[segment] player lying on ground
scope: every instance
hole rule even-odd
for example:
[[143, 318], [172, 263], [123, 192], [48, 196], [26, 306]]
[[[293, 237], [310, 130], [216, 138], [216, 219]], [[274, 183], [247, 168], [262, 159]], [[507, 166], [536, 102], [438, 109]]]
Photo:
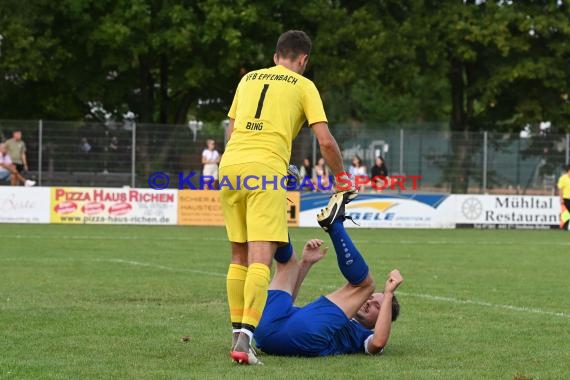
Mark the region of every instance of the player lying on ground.
[[375, 284], [364, 259], [354, 245], [343, 226], [344, 214], [345, 194], [339, 193], [332, 196], [328, 206], [318, 216], [319, 223], [329, 234], [335, 249], [339, 267], [348, 283], [330, 294], [323, 296], [303, 307], [297, 307], [293, 305], [299, 289], [310, 268], [324, 256], [327, 250], [322, 249], [323, 240], [315, 239], [308, 241], [304, 248], [301, 260], [298, 261], [290, 245], [280, 248], [275, 257], [277, 263], [275, 275], [271, 283], [266, 307], [254, 336], [258, 348], [270, 354], [294, 356], [321, 356], [364, 352], [371, 354], [382, 352], [388, 341], [392, 323], [399, 315], [399, 306], [394, 293], [403, 280], [398, 270], [394, 270], [389, 274], [383, 293], [374, 293]]

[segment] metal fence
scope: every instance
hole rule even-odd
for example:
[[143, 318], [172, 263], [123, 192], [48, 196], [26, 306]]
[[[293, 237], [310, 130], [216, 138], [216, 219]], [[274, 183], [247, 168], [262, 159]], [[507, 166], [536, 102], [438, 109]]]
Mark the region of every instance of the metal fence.
[[[418, 190], [426, 192], [454, 192], [524, 194], [553, 194], [564, 164], [570, 162], [570, 134], [539, 133], [528, 136], [490, 132], [464, 133], [450, 133], [444, 124], [426, 123], [419, 125], [386, 125], [369, 127], [346, 125], [335, 125], [330, 128], [340, 145], [347, 169], [354, 155], [360, 156], [369, 172], [376, 156], [383, 155], [390, 175], [420, 175]], [[10, 137], [13, 130], [21, 130], [26, 143], [30, 174], [43, 186], [67, 186], [148, 187], [148, 176], [155, 171], [165, 172], [172, 178], [178, 178], [178, 173], [201, 172], [201, 154], [207, 138], [217, 141], [217, 148], [222, 154], [224, 147], [224, 123], [215, 126], [139, 124], [134, 122], [110, 123], [0, 120], [0, 138], [4, 140]], [[305, 158], [309, 158], [313, 165], [319, 157], [318, 145], [309, 128], [304, 128], [293, 144], [291, 162], [300, 166]], [[178, 188], [178, 181], [172, 181], [170, 187]]]

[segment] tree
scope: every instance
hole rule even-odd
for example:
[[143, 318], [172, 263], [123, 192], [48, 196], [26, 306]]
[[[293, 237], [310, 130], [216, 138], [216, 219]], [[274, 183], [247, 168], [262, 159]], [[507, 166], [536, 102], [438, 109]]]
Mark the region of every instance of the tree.
[[484, 130], [516, 130], [528, 122], [538, 123], [542, 120], [568, 120], [568, 103], [567, 94], [569, 73], [567, 62], [570, 57], [566, 42], [570, 36], [568, 10], [566, 6], [544, 1], [494, 2], [489, 1], [477, 4], [473, 0], [465, 3], [446, 3], [440, 8], [426, 7], [425, 19], [431, 23], [430, 29], [434, 30], [430, 44], [445, 58], [451, 91], [451, 110], [450, 127], [453, 132], [451, 166], [448, 172], [452, 186], [452, 192], [466, 192], [469, 185], [471, 158], [480, 145], [472, 142], [473, 132]]

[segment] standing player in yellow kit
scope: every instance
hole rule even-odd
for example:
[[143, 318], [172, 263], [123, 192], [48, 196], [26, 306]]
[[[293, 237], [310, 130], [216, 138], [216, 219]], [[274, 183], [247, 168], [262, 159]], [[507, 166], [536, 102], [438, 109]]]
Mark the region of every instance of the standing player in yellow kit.
[[227, 276], [227, 293], [233, 332], [231, 356], [235, 362], [247, 364], [261, 364], [252, 349], [251, 340], [255, 329], [259, 323], [266, 301], [270, 275], [270, 265], [278, 245], [288, 242], [286, 190], [281, 184], [281, 178], [287, 175], [287, 169], [291, 154], [292, 142], [306, 121], [319, 141], [321, 152], [334, 174], [344, 173], [342, 157], [337, 143], [328, 128], [327, 120], [319, 93], [312, 81], [302, 76], [307, 66], [311, 49], [311, 40], [303, 31], [288, 31], [279, 36], [274, 57], [274, 67], [250, 72], [242, 78], [238, 86], [228, 115], [230, 119], [228, 133], [229, 141], [220, 164], [220, 194], [227, 234], [231, 244], [232, 257]]

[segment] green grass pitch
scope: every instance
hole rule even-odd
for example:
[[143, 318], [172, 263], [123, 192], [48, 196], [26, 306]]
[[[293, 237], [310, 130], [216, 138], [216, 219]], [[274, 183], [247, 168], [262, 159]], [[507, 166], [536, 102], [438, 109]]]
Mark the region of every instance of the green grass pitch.
[[[406, 281], [398, 291], [402, 310], [385, 353], [377, 357], [358, 355], [321, 358], [286, 358], [263, 355], [264, 366], [236, 366], [229, 360], [230, 330], [225, 291], [225, 275], [230, 253], [223, 228], [116, 226], [0, 225], [0, 354], [0, 379], [304, 379], [348, 379], [352, 378], [415, 379], [570, 379], [570, 234], [555, 231], [397, 230], [349, 230], [368, 263], [379, 286], [383, 286], [386, 274], [393, 268], [400, 269]], [[313, 268], [301, 290], [299, 303], [304, 303], [344, 283], [331, 249], [327, 257]], [[332, 246], [323, 231], [315, 229], [291, 229], [295, 249], [300, 250], [306, 238], [322, 237]], [[183, 336], [189, 336], [189, 342], [180, 341]]]

